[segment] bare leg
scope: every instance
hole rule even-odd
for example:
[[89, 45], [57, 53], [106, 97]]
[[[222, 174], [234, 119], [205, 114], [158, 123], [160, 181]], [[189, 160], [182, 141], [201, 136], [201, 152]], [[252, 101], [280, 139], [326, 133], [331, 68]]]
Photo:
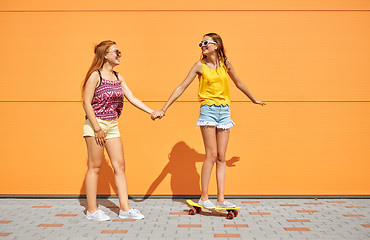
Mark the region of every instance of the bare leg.
[[110, 139], [107, 139], [106, 143], [105, 145], [112, 165], [114, 170], [116, 187], [118, 194], [120, 205], [121, 210], [124, 211], [129, 211], [128, 196], [127, 184], [125, 172], [125, 164], [123, 148], [121, 138], [114, 138]]
[[99, 146], [96, 142], [94, 137], [84, 137], [87, 145], [88, 157], [88, 169], [86, 175], [85, 181], [88, 210], [91, 214], [98, 210], [96, 201], [97, 189], [98, 177], [102, 161], [104, 158], [104, 147]]
[[226, 151], [229, 138], [230, 130], [218, 129], [217, 130], [217, 157], [216, 168], [217, 190], [217, 201], [219, 202], [223, 202], [225, 201], [224, 196], [225, 185], [226, 167]]
[[213, 167], [217, 159], [217, 147], [216, 132], [216, 128], [214, 127], [201, 127], [201, 131], [202, 133], [206, 156], [202, 167], [201, 178], [201, 186], [202, 190], [201, 201], [205, 201], [209, 199], [208, 194], [209, 183]]

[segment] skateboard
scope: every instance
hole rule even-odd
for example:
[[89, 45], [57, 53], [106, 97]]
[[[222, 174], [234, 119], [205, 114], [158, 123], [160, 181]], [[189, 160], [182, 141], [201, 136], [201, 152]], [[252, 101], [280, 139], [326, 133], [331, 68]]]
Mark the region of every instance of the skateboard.
[[235, 217], [237, 217], [239, 212], [238, 209], [240, 209], [240, 207], [227, 208], [223, 207], [217, 207], [213, 209], [211, 209], [205, 208], [197, 203], [196, 203], [191, 200], [187, 200], [187, 202], [190, 206], [190, 209], [188, 213], [190, 215], [195, 215], [196, 213], [200, 213], [202, 210], [203, 209], [220, 211], [221, 210], [225, 210], [228, 212], [226, 218], [230, 220], [234, 218]]

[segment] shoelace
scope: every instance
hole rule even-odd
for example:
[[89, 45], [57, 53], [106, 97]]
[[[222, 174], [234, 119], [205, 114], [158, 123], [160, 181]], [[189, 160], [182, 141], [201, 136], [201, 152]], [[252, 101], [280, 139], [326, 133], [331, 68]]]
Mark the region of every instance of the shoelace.
[[225, 201], [224, 204], [226, 206], [234, 206], [235, 204], [230, 203], [232, 202]]
[[93, 215], [101, 216], [105, 213], [101, 210], [97, 210], [97, 212]]
[[132, 209], [131, 208], [130, 213], [134, 213], [139, 214], [141, 213], [136, 209]]

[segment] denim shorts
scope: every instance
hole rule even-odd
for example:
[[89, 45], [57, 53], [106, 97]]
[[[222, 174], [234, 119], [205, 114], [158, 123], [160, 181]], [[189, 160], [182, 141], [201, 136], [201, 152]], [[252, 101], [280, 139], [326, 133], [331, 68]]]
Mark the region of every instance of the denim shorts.
[[[120, 137], [120, 131], [119, 133], [118, 123], [117, 119], [111, 120], [104, 120], [97, 118], [97, 120], [100, 126], [105, 133], [106, 135], [106, 139]], [[92, 125], [88, 119], [86, 119], [83, 129], [83, 137], [92, 136], [90, 137], [95, 137], [95, 133]]]
[[235, 125], [235, 124], [230, 118], [230, 108], [228, 105], [224, 106], [220, 105], [221, 106], [212, 105], [210, 106], [205, 104], [200, 107], [200, 114], [199, 118], [197, 122], [197, 126], [211, 126], [215, 127], [219, 129], [230, 129], [231, 127]]

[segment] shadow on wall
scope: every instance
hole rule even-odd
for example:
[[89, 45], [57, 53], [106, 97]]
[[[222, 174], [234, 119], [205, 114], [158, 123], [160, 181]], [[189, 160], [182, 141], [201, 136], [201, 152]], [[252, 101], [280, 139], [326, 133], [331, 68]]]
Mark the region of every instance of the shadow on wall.
[[[185, 142], [181, 141], [176, 143], [168, 155], [168, 159], [169, 161], [157, 178], [154, 181], [148, 189], [143, 199], [135, 201], [143, 201], [151, 196], [156, 189], [161, 183], [167, 175], [171, 175], [171, 179], [170, 182], [173, 199], [174, 199], [179, 195], [201, 195], [200, 182], [200, 176], [197, 170], [196, 165], [197, 162], [203, 162], [205, 158], [205, 154], [201, 154], [192, 148], [188, 146]], [[233, 157], [227, 161], [227, 167], [234, 167], [236, 162], [241, 159], [238, 157]]]
[[[97, 190], [98, 196], [97, 203], [106, 207], [110, 209], [118, 214], [119, 210], [119, 207], [113, 202], [108, 199], [112, 194], [111, 193], [111, 187], [112, 187], [115, 194], [117, 194], [114, 177], [114, 171], [112, 167], [108, 164], [108, 159], [104, 158], [102, 162], [98, 180], [98, 186]], [[80, 190], [80, 195], [79, 197], [80, 205], [86, 208], [87, 210], [86, 192], [85, 177]], [[88, 159], [86, 159], [87, 164], [88, 166]]]
[[[185, 142], [181, 141], [174, 145], [171, 151], [168, 155], [169, 162], [167, 164], [159, 175], [150, 186], [143, 198], [134, 200], [136, 202], [140, 202], [149, 198], [163, 181], [167, 175], [171, 175], [170, 184], [171, 185], [172, 199], [176, 199], [176, 196], [183, 195], [201, 195], [200, 182], [200, 176], [197, 170], [196, 165], [197, 162], [203, 162], [205, 158], [205, 154], [198, 153], [197, 151], [190, 147]], [[119, 208], [107, 198], [111, 196], [111, 186], [115, 194], [117, 193], [115, 188], [114, 171], [105, 158], [102, 162], [98, 183], [98, 203], [108, 208], [112, 208], [113, 211]], [[85, 180], [84, 180], [80, 190], [80, 205], [87, 209], [87, 205], [85, 197], [86, 192], [85, 189]], [[237, 155], [226, 161], [227, 167], [234, 167], [236, 162], [237, 162], [241, 159]]]

